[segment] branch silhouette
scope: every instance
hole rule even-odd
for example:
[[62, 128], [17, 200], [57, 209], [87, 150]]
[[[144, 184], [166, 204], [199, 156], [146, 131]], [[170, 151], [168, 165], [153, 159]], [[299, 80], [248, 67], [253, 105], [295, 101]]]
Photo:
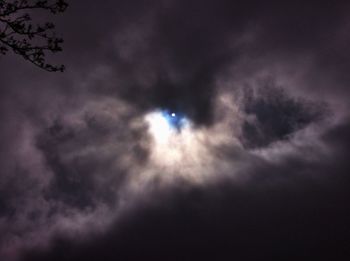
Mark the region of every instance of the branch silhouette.
[[64, 12], [68, 6], [67, 2], [63, 0], [50, 1], [46, 0], [39, 1], [21, 0], [10, 1], [0, 0], [0, 54], [5, 55], [11, 50], [36, 66], [49, 72], [64, 71], [64, 65], [53, 65], [46, 62], [45, 57], [48, 52], [55, 53], [63, 50], [60, 45], [64, 42], [62, 38], [56, 37], [54, 24], [49, 22], [42, 24], [34, 24], [31, 14], [32, 14], [34, 10], [44, 10], [52, 13], [53, 14]]

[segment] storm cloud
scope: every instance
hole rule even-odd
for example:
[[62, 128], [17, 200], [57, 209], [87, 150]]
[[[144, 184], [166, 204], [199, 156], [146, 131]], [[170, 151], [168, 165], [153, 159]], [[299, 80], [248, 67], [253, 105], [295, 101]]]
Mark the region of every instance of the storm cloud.
[[[0, 59], [0, 142], [0, 260], [134, 260], [143, 258], [157, 260], [246, 260], [345, 259], [349, 257], [350, 215], [347, 199], [349, 195], [349, 156], [350, 150], [349, 99], [350, 35], [349, 4], [341, 1], [325, 3], [313, 1], [193, 1], [88, 1], [75, 0], [70, 2], [66, 13], [53, 19], [65, 41], [62, 52], [48, 59], [67, 66], [65, 73], [50, 74], [30, 66], [19, 57], [8, 55]], [[166, 141], [160, 139], [157, 118], [163, 109], [183, 115], [188, 122], [182, 129], [166, 133]]]

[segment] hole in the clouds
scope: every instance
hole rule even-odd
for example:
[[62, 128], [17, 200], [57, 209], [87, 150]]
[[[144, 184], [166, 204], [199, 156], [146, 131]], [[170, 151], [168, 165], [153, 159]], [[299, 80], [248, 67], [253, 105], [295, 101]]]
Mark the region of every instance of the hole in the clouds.
[[181, 113], [167, 110], [161, 110], [162, 117], [166, 120], [170, 128], [172, 128], [178, 131], [182, 131], [181, 130], [186, 124], [188, 124], [188, 119], [182, 114]]
[[168, 141], [171, 136], [175, 136], [178, 134], [180, 134], [183, 129], [189, 126], [190, 122], [186, 116], [179, 112], [172, 111], [164, 109], [162, 110], [158, 110], [150, 113], [146, 116], [146, 120], [149, 125], [149, 130], [152, 135], [156, 141], [160, 143], [164, 143]]
[[[197, 175], [198, 173], [194, 170], [203, 166], [202, 158], [205, 151], [200, 138], [200, 130], [193, 128], [192, 122], [184, 115], [177, 111], [163, 110], [159, 110], [148, 113], [145, 117], [148, 127], [148, 131], [153, 142], [150, 147], [150, 152], [149, 163], [155, 168], [150, 172], [144, 173], [142, 179], [151, 179], [155, 177], [162, 177], [166, 176], [165, 180], [170, 180], [174, 178], [185, 178], [194, 181], [198, 181], [203, 175]], [[163, 175], [164, 172], [168, 175]]]

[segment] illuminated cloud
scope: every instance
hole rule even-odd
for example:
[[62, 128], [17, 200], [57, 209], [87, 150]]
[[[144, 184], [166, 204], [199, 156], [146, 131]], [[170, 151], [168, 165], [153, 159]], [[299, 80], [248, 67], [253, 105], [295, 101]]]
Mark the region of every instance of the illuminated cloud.
[[226, 0], [218, 1], [107, 1], [75, 0], [57, 25], [64, 32], [65, 46], [60, 59], [68, 66], [65, 74], [44, 74], [20, 60], [1, 56], [0, 107], [1, 124], [0, 129], [0, 260], [13, 261], [70, 260], [256, 260], [261, 258], [282, 260], [339, 259], [348, 243], [349, 197], [349, 81], [349, 5], [337, 2], [331, 4], [291, 1], [246, 3]]

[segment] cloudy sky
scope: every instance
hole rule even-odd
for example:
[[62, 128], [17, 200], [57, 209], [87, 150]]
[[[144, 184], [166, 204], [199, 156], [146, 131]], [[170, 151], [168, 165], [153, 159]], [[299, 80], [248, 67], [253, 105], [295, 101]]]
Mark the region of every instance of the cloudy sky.
[[57, 24], [57, 33], [64, 38], [63, 52], [47, 57], [50, 62], [66, 64], [66, 72], [48, 74], [11, 53], [0, 58], [0, 259], [12, 261], [77, 260], [345, 260], [350, 256], [350, 160], [350, 48], [350, 5], [344, 1], [279, 1], [185, 0], [127, 0], [71, 0], [65, 13], [47, 18]]

